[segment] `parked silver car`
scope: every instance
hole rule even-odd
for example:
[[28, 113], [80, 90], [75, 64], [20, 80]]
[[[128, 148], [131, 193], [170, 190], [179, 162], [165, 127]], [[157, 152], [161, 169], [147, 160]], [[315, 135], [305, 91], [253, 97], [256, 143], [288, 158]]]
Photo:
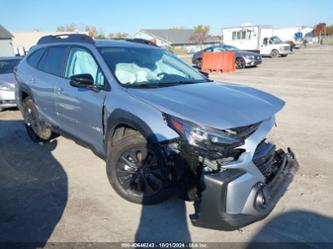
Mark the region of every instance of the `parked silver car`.
[[262, 91], [241, 85], [213, 82], [166, 50], [153, 46], [137, 43], [133, 41], [95, 41], [84, 35], [68, 35], [43, 37], [19, 65], [16, 74], [18, 82], [17, 94], [19, 107], [22, 112], [27, 131], [33, 141], [46, 142], [60, 134], [71, 138], [78, 143], [92, 149], [95, 153], [106, 161], [106, 169], [109, 180], [115, 191], [127, 200], [137, 203], [150, 204], [162, 201], [175, 191], [183, 198], [194, 202], [195, 213], [190, 216], [194, 225], [218, 229], [233, 230], [264, 218], [270, 213], [281, 196], [286, 190], [298, 166], [291, 151], [278, 150], [265, 137], [275, 125], [275, 114], [283, 108], [284, 102], [280, 99]]
[[15, 78], [13, 73], [14, 69], [18, 64], [21, 60], [23, 58], [17, 57], [0, 57], [0, 111], [1, 111], [6, 108], [14, 107], [16, 106], [15, 93], [15, 87], [16, 83]]
[[192, 58], [192, 62], [196, 67], [201, 68], [202, 60], [202, 53], [205, 52], [217, 52], [234, 51], [235, 53], [235, 60], [236, 68], [238, 69], [242, 69], [246, 67], [253, 67], [258, 65], [262, 63], [262, 56], [258, 53], [241, 50], [233, 46], [227, 45], [225, 45], [221, 44], [223, 45], [218, 45], [209, 47], [195, 53]]

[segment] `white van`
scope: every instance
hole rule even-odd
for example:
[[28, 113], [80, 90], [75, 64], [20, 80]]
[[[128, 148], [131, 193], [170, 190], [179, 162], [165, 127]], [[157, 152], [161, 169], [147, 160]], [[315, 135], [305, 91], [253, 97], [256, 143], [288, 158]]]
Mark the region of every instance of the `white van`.
[[283, 43], [279, 37], [273, 35], [273, 30], [272, 26], [264, 25], [242, 25], [244, 26], [236, 27], [224, 28], [223, 33], [223, 41], [225, 44], [232, 45], [239, 48], [239, 49], [251, 51], [260, 52], [261, 55], [275, 57], [279, 56], [279, 55], [284, 57], [291, 53], [290, 45], [286, 43]]

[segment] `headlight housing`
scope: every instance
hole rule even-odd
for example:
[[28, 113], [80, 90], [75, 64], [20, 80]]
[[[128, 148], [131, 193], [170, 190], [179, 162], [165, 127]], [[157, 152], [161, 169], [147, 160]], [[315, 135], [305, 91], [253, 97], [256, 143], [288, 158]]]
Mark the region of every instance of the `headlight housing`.
[[218, 151], [222, 151], [237, 147], [242, 145], [245, 143], [240, 139], [236, 138], [232, 133], [232, 131], [224, 130], [223, 131], [209, 128], [198, 125], [188, 121], [183, 120], [179, 118], [168, 115], [165, 115], [166, 120], [167, 124], [179, 134], [183, 140], [191, 146], [205, 150]]
[[254, 60], [254, 56], [250, 55], [247, 55], [244, 57], [250, 60]]

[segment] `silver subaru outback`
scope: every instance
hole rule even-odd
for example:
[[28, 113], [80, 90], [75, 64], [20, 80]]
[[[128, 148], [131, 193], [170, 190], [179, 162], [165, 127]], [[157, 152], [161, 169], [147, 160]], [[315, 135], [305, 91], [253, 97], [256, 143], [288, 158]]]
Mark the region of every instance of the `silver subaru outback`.
[[19, 65], [16, 72], [17, 83], [17, 103], [23, 115], [26, 128], [31, 140], [41, 143], [47, 142], [59, 135], [67, 136], [80, 144], [89, 148], [97, 155], [106, 161], [106, 172], [111, 185], [119, 195], [132, 202], [146, 204], [159, 203], [174, 194], [194, 203], [195, 211], [190, 217], [194, 225], [209, 228], [225, 230], [237, 229], [267, 216], [272, 210], [289, 185], [298, 166], [291, 150], [285, 152], [267, 140], [266, 136], [275, 125], [275, 115], [284, 105], [283, 101], [267, 93], [245, 86], [211, 81], [202, 73], [191, 67], [164, 49], [130, 40], [124, 41], [95, 41], [84, 35], [48, 36], [42, 38]]

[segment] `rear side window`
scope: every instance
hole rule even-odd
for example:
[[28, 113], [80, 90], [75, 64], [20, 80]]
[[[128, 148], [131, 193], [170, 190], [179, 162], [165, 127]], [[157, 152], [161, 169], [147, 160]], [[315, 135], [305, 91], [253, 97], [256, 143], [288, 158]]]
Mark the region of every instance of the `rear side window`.
[[63, 67], [65, 63], [65, 59], [68, 47], [69, 46], [54, 46], [56, 47], [51, 47], [47, 48], [47, 50], [40, 62], [38, 68], [42, 71], [61, 77], [63, 73]]
[[45, 50], [44, 48], [40, 49], [39, 49], [34, 52], [27, 58], [27, 62], [32, 66], [36, 68], [37, 68], [39, 62]]

